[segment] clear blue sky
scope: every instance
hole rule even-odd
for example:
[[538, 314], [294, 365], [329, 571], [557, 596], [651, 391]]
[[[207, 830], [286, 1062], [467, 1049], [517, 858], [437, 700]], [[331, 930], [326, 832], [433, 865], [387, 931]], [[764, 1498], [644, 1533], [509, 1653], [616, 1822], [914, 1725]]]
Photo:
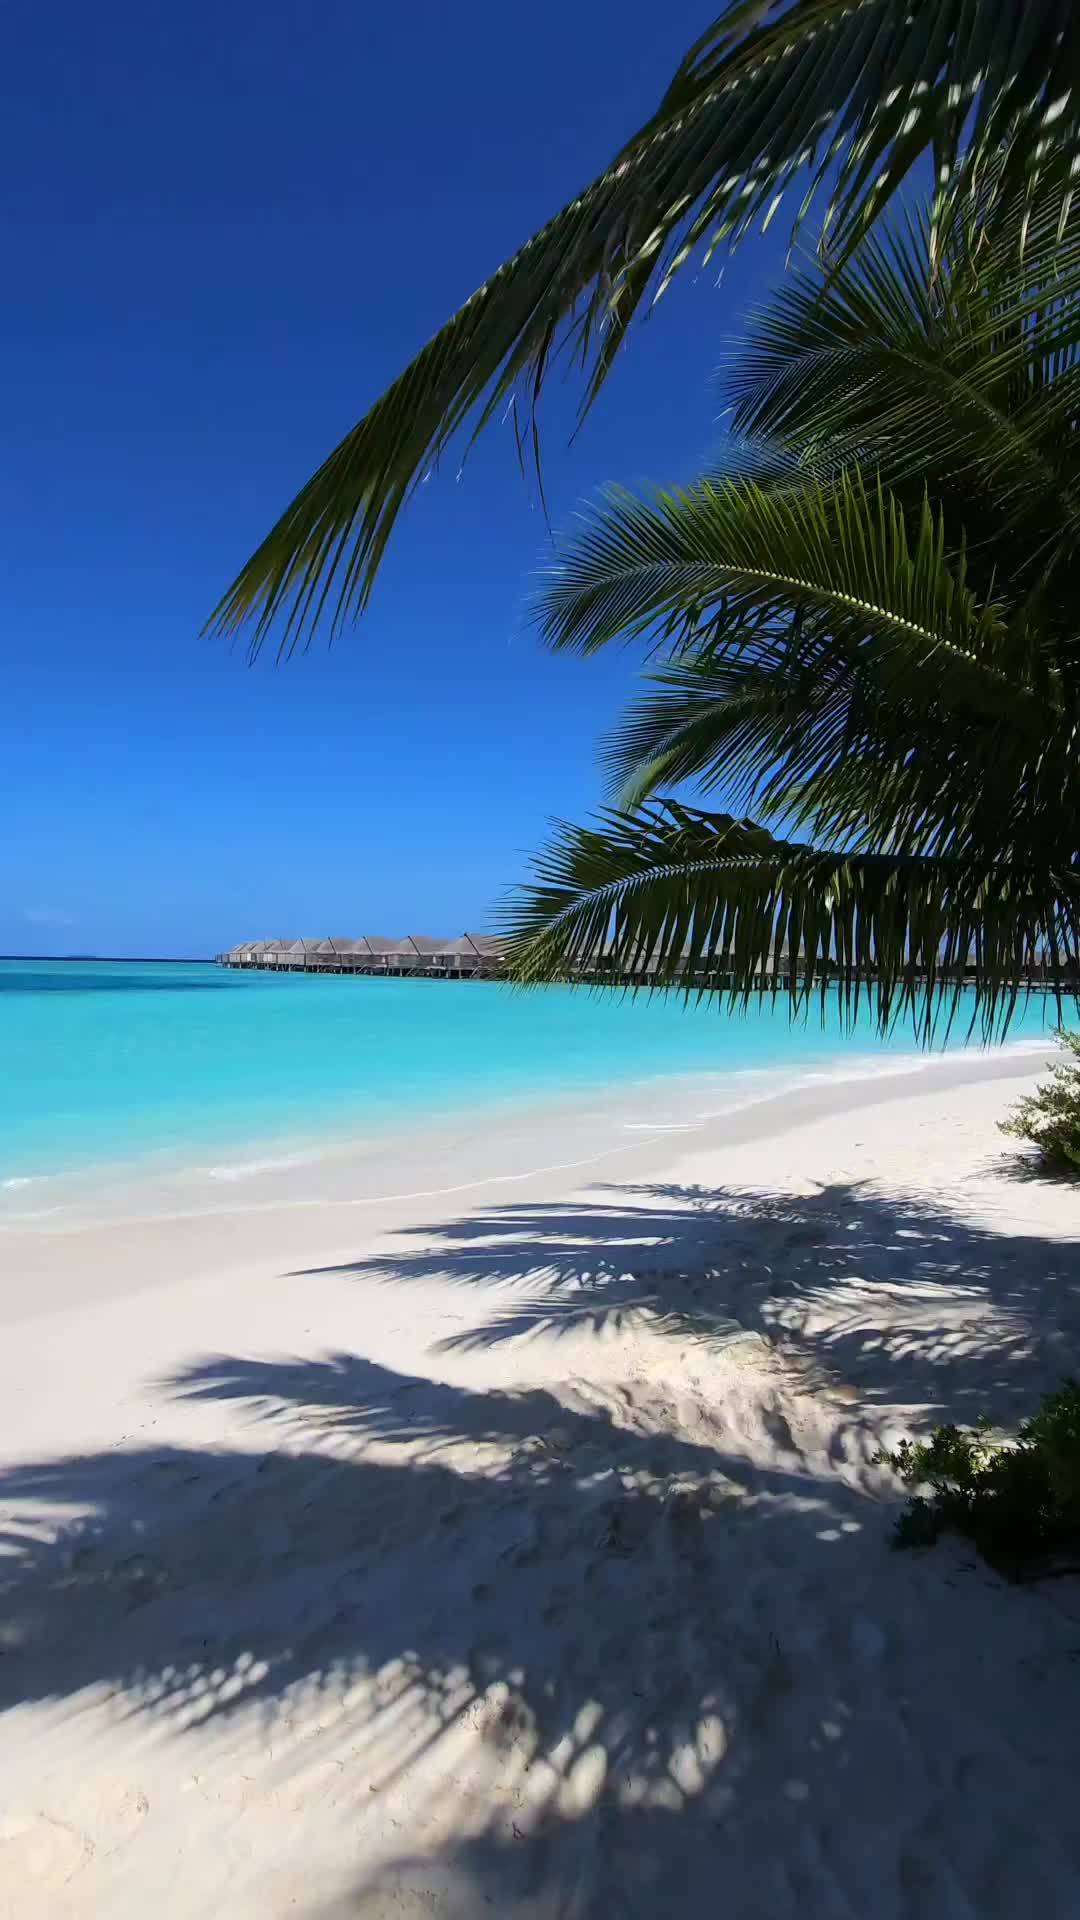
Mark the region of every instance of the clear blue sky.
[[[294, 490], [421, 343], [499, 260], [597, 170], [651, 107], [677, 58], [710, 17], [710, 0], [551, 0], [524, 10], [497, 0], [327, 0], [307, 12], [289, 0], [197, 0], [179, 9], [115, 0], [105, 9], [10, 0], [5, 15], [2, 512], [4, 599], [0, 759], [7, 788], [5, 845], [0, 853], [0, 951], [202, 954], [249, 936], [478, 927], [556, 814], [582, 818], [602, 797], [595, 748], [637, 670], [628, 653], [582, 663], [545, 655], [521, 618], [531, 575], [548, 545], [543, 516], [518, 472], [509, 428], [488, 432], [457, 480], [453, 458], [417, 498], [396, 538], [370, 613], [356, 630], [279, 668], [198, 636], [212, 604]], [[718, 275], [686, 276], [649, 318], [573, 449], [565, 446], [577, 390], [551, 389], [546, 478], [556, 527], [603, 481], [687, 478], [718, 436], [712, 369], [745, 304], [781, 265], [782, 235], [769, 235]]]

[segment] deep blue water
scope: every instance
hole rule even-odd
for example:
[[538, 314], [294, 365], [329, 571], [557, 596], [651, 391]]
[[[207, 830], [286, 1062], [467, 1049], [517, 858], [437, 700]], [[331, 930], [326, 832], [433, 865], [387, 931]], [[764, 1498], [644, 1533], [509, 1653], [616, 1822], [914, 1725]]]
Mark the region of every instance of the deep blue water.
[[[867, 1021], [851, 1036], [834, 1019], [790, 1025], [785, 1005], [763, 1005], [743, 1015], [670, 997], [636, 998], [559, 987], [523, 994], [492, 984], [235, 974], [207, 964], [3, 961], [0, 965], [0, 1181], [135, 1157], [157, 1150], [380, 1129], [413, 1119], [661, 1075], [837, 1065], [852, 1054], [912, 1052], [912, 1034], [902, 1029], [883, 1043]], [[1018, 1016], [1011, 1038], [1033, 1037], [1044, 1029], [1044, 1004], [1037, 999]], [[962, 1021], [951, 1044], [963, 1043]]]

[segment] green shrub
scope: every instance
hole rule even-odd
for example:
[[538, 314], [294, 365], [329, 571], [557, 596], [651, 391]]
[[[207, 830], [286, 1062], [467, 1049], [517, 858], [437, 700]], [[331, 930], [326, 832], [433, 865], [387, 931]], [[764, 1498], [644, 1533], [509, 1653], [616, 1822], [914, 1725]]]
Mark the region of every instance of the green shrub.
[[1039, 1087], [1034, 1095], [1023, 1098], [999, 1127], [1002, 1132], [1034, 1144], [1049, 1166], [1080, 1175], [1080, 1032], [1062, 1029], [1055, 1037], [1071, 1058], [1060, 1061], [1051, 1068], [1051, 1078]]
[[897, 1547], [930, 1546], [944, 1530], [955, 1530], [971, 1538], [986, 1558], [1012, 1572], [1060, 1547], [1080, 1547], [1080, 1383], [1068, 1378], [1057, 1392], [1045, 1396], [1033, 1417], [1021, 1425], [1014, 1443], [992, 1441], [990, 1423], [982, 1418], [974, 1430], [942, 1425], [923, 1443], [902, 1442], [894, 1453], [879, 1453], [876, 1463], [891, 1466], [909, 1488], [929, 1487], [929, 1495], [914, 1497], [897, 1523], [893, 1543]]

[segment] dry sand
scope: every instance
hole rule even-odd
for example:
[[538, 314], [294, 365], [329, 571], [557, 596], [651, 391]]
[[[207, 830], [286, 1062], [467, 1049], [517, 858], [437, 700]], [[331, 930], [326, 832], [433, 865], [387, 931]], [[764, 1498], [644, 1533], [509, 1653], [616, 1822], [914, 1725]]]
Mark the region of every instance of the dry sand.
[[143, 1205], [86, 1223], [10, 1222], [0, 1239], [0, 1913], [15, 1920], [443, 1918], [618, 1920], [657, 1915], [816, 1920], [1075, 1920], [1080, 1904], [1075, 1742], [1080, 1721], [1080, 1582], [1010, 1588], [957, 1541], [916, 1556], [886, 1550], [901, 1491], [871, 1459], [884, 1440], [985, 1409], [1008, 1424], [1080, 1360], [1080, 1194], [1016, 1176], [993, 1121], [1035, 1075], [1021, 1053], [876, 1081], [807, 1089], [681, 1135], [636, 1138], [590, 1171], [552, 1171], [581, 1145], [560, 1131], [530, 1175], [481, 1131], [426, 1182], [464, 1191], [350, 1202], [347, 1171], [295, 1173], [287, 1191], [225, 1192], [212, 1210], [154, 1220]]

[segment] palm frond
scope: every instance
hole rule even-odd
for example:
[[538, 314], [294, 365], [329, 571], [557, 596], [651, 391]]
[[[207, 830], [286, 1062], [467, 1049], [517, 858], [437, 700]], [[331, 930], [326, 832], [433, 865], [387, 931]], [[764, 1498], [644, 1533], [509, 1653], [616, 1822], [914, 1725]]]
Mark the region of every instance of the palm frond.
[[913, 529], [892, 497], [857, 473], [841, 475], [831, 487], [812, 482], [769, 493], [753, 482], [702, 483], [692, 491], [641, 497], [614, 488], [550, 573], [536, 610], [542, 633], [552, 647], [590, 653], [614, 640], [685, 632], [698, 654], [726, 643], [733, 632], [789, 617], [808, 622], [825, 649], [819, 659], [874, 656], [878, 671], [913, 697], [965, 704], [991, 719], [1007, 714], [1018, 725], [1037, 702], [1010, 669], [1024, 637], [1010, 631], [999, 603], [980, 604], [966, 582], [963, 561], [946, 557], [943, 521], [925, 504]]
[[1047, 980], [1060, 994], [1075, 988], [1080, 950], [1080, 867], [1057, 872], [1005, 861], [983, 863], [863, 853], [837, 854], [778, 838], [750, 820], [688, 808], [669, 801], [626, 813], [606, 812], [593, 827], [564, 826], [535, 862], [533, 881], [514, 895], [503, 912], [513, 972], [520, 982], [580, 977], [620, 981], [634, 988], [674, 987], [690, 993], [720, 992], [740, 1004], [761, 993], [784, 994], [795, 1009], [834, 990], [849, 1018], [865, 997], [883, 1028], [902, 1015], [912, 1018], [924, 1036], [953, 1013], [964, 985], [974, 986], [985, 1031], [1003, 1031], [1026, 984]]
[[722, 377], [736, 436], [782, 449], [792, 466], [823, 474], [854, 463], [875, 470], [912, 512], [927, 493], [944, 508], [953, 541], [964, 540], [974, 581], [1005, 577], [1034, 589], [1054, 575], [1053, 599], [1067, 623], [1080, 578], [1080, 445], [1074, 429], [1080, 403], [1080, 208], [1070, 216], [1060, 243], [1041, 197], [1035, 198], [1035, 237], [1023, 252], [1016, 233], [1025, 209], [1014, 205], [1011, 245], [955, 221], [940, 269], [935, 271], [929, 220], [914, 218], [866, 241], [833, 273], [801, 272], [784, 277], [726, 362]]
[[[930, 218], [865, 244], [836, 271], [784, 283], [729, 372], [738, 458], [729, 477], [656, 498], [611, 495], [569, 546], [542, 593], [539, 616], [549, 643], [588, 652], [617, 638], [665, 639], [671, 649], [609, 744], [608, 765], [621, 784], [621, 809], [588, 828], [564, 827], [508, 910], [519, 978], [579, 977], [722, 991], [738, 1001], [779, 989], [797, 1007], [835, 987], [847, 1012], [867, 993], [882, 1025], [906, 1013], [925, 1037], [971, 985], [986, 1033], [1003, 1030], [1024, 985], [1045, 980], [1058, 995], [1078, 991], [1080, 657], [1075, 610], [1080, 579], [1080, 467], [1076, 430], [1080, 377], [1080, 233], [1039, 189], [993, 232], [957, 213], [938, 252]], [[755, 820], [650, 800], [660, 785], [692, 779]]]
[[489, 278], [420, 352], [301, 490], [220, 601], [210, 625], [226, 632], [250, 623], [256, 648], [277, 621], [286, 651], [329, 613], [333, 630], [363, 610], [398, 514], [412, 489], [467, 420], [478, 430], [520, 390], [535, 427], [535, 403], [556, 347], [564, 338], [583, 365], [585, 407], [602, 386], [635, 313], [694, 252], [738, 239], [759, 218], [767, 222], [798, 174], [810, 175], [801, 215], [825, 180], [834, 182], [823, 223], [844, 252], [886, 203], [919, 155], [933, 147], [939, 186], [935, 218], [940, 228], [950, 207], [989, 193], [989, 207], [1051, 181], [1058, 222], [1067, 214], [1080, 140], [1080, 17], [1068, 0], [735, 0], [689, 51], [655, 113], [602, 173]]
[[610, 737], [603, 757], [621, 810], [632, 809], [663, 787], [694, 778], [706, 789], [730, 777], [733, 765], [757, 761], [758, 744], [764, 736], [773, 741], [777, 727], [802, 710], [793, 699], [791, 686], [778, 684], [778, 676], [760, 664], [757, 638], [747, 632], [745, 648], [735, 645], [730, 654], [713, 651], [707, 659], [689, 655], [646, 677], [644, 690]]
[[[896, 673], [871, 649], [837, 650], [826, 622], [802, 621], [796, 630], [743, 630], [722, 646], [709, 644], [650, 675], [607, 745], [606, 760], [623, 811], [680, 782], [696, 781], [702, 792], [723, 791], [725, 805], [836, 847], [858, 846], [866, 851], [1031, 859], [1053, 847], [1065, 865], [1072, 861], [1071, 823], [1080, 813], [1080, 782], [1071, 717], [1047, 714], [1038, 733], [1016, 723], [1007, 707], [994, 721], [960, 701], [939, 702], [914, 673], [912, 696], [898, 690]], [[1031, 684], [1020, 675], [1014, 682], [1020, 705]]]
[[678, 782], [695, 781], [703, 792], [722, 789], [728, 806], [841, 845], [855, 835], [866, 846], [922, 852], [970, 838], [971, 819], [994, 812], [993, 843], [1007, 844], [1007, 823], [992, 801], [1010, 792], [1004, 774], [1016, 741], [1008, 722], [990, 728], [952, 710], [945, 716], [875, 685], [873, 661], [830, 657], [829, 639], [804, 623], [794, 644], [789, 637], [746, 634], [722, 648], [709, 647], [646, 679], [645, 688], [610, 739], [606, 759], [617, 784], [617, 805], [625, 812]]

